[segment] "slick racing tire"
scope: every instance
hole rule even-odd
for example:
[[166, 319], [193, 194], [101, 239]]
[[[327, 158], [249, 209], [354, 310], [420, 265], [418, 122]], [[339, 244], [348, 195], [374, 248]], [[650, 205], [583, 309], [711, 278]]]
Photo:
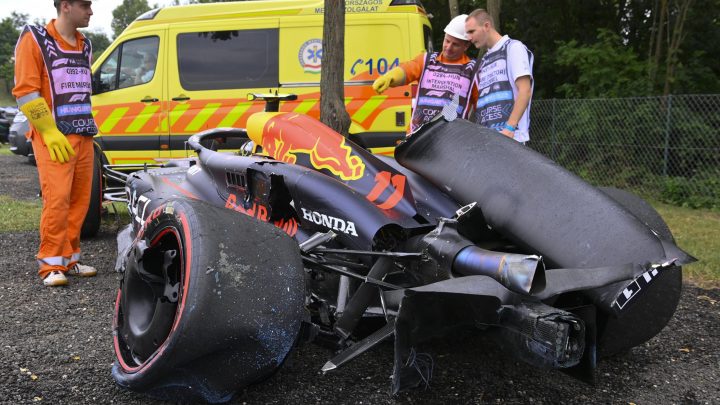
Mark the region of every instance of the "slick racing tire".
[[120, 386], [167, 400], [202, 400], [215, 403], [228, 401], [241, 388], [270, 376], [282, 363], [294, 345], [304, 316], [304, 270], [296, 242], [276, 227], [235, 212], [194, 200], [170, 200], [152, 211], [122, 259], [123, 276], [117, 298], [113, 322], [113, 332], [115, 356], [112, 375]]
[[[599, 316], [599, 326], [598, 347], [600, 356], [610, 356], [628, 350], [645, 342], [658, 334], [672, 318], [680, 298], [682, 283], [682, 274], [680, 266], [674, 266], [662, 272], [658, 278], [654, 280], [647, 291], [643, 292], [642, 299], [634, 303], [618, 318], [614, 318], [603, 315]], [[624, 190], [603, 187], [599, 189], [618, 202], [657, 233], [660, 238], [670, 241], [674, 241], [671, 231], [659, 213], [649, 204], [637, 195]]]
[[102, 216], [102, 202], [103, 198], [102, 194], [103, 186], [102, 182], [103, 178], [102, 173], [102, 167], [101, 158], [97, 155], [99, 151], [95, 150], [91, 194], [88, 209], [81, 230], [81, 238], [90, 238], [95, 236], [98, 232], [100, 228]]

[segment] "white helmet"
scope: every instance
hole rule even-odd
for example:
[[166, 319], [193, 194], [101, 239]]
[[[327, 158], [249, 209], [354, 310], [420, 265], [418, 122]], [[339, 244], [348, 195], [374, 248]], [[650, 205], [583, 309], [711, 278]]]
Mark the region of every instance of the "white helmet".
[[446, 27], [445, 26], [444, 32], [449, 35], [456, 38], [463, 40], [468, 40], [465, 29], [465, 22], [468, 16], [465, 14], [461, 14], [452, 19]]

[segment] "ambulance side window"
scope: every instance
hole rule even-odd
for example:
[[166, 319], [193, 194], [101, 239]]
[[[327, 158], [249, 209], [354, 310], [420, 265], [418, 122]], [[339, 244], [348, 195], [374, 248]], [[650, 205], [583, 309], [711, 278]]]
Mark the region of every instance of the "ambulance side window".
[[147, 37], [124, 42], [121, 46], [121, 51], [119, 75], [119, 84], [118, 88], [124, 88], [147, 83], [153, 78], [157, 59], [159, 41], [159, 37]]
[[153, 79], [157, 61], [159, 38], [155, 36], [131, 40], [121, 43], [103, 63], [98, 70], [101, 92], [105, 92], [129, 87], [149, 82]]
[[117, 88], [117, 63], [119, 51], [117, 47], [108, 58], [103, 63], [96, 73], [96, 77], [98, 78], [100, 84], [100, 88], [95, 92], [96, 94], [113, 90]]
[[278, 87], [279, 83], [278, 64], [279, 66], [278, 29], [255, 29], [253, 30], [237, 30], [185, 33], [177, 35], [177, 46], [180, 83], [183, 89], [193, 91], [206, 90], [257, 88], [267, 88]]

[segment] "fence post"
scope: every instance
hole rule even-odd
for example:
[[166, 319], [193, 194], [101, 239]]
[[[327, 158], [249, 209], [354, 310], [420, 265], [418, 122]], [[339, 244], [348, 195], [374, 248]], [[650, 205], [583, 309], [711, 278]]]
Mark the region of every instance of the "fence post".
[[555, 125], [556, 119], [556, 100], [554, 97], [552, 100], [552, 110], [551, 133], [551, 143], [552, 147], [551, 152], [551, 158], [554, 162], [556, 159], [556, 129]]
[[664, 150], [663, 171], [663, 177], [667, 177], [668, 162], [669, 154], [669, 143], [671, 123], [672, 94], [668, 94], [666, 102], [666, 117], [665, 140]]

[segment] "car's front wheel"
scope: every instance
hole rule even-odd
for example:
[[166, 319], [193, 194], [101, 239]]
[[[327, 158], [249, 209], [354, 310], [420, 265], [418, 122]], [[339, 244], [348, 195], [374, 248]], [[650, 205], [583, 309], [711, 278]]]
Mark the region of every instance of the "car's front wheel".
[[200, 399], [210, 402], [225, 402], [242, 387], [267, 377], [281, 365], [295, 342], [304, 314], [303, 266], [296, 243], [279, 229], [238, 213], [199, 201], [170, 200], [152, 212], [124, 259], [124, 272], [117, 298], [113, 327], [116, 360], [113, 367], [113, 376], [119, 385], [165, 399]]

